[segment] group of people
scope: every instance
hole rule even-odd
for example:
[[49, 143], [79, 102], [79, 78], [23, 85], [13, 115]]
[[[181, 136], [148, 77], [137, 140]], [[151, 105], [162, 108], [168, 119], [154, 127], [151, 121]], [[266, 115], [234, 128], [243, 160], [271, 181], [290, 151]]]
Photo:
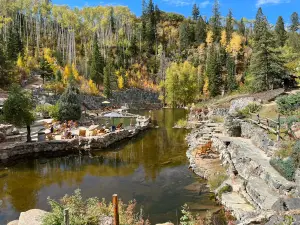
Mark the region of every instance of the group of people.
[[56, 134], [61, 134], [61, 138], [64, 139], [70, 139], [74, 137], [73, 133], [72, 135], [72, 130], [76, 129], [78, 128], [78, 124], [77, 122], [72, 120], [68, 121], [65, 120], [64, 122], [59, 122], [59, 121], [52, 123], [51, 124], [49, 130], [50, 128], [50, 136], [52, 137]]

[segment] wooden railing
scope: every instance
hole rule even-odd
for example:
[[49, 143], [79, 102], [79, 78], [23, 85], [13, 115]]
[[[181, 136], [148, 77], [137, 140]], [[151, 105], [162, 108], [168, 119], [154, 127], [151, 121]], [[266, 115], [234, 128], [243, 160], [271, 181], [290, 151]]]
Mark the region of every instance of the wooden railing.
[[250, 114], [255, 116], [256, 117], [256, 121], [255, 119], [249, 119], [249, 121], [270, 132], [276, 134], [277, 138], [277, 141], [280, 141], [280, 115], [278, 115], [277, 120], [278, 121], [268, 118], [262, 118], [259, 114], [255, 114], [251, 113]]

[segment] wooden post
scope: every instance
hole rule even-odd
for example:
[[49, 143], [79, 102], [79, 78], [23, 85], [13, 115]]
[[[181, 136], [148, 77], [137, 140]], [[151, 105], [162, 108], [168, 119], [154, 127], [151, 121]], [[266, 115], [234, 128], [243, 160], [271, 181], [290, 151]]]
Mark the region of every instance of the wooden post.
[[119, 195], [115, 194], [112, 196], [112, 200], [114, 211], [114, 223], [112, 224], [116, 225], [119, 225], [119, 219], [118, 204], [118, 196]]
[[267, 119], [267, 126], [270, 127], [269, 123], [269, 119], [267, 117], [266, 121]]
[[257, 121], [259, 125], [260, 123], [260, 116], [261, 115], [257, 114]]
[[278, 114], [278, 118], [277, 127], [277, 141], [280, 141], [280, 114]]
[[69, 209], [67, 208], [68, 209], [64, 209], [64, 225], [70, 225], [69, 220]]

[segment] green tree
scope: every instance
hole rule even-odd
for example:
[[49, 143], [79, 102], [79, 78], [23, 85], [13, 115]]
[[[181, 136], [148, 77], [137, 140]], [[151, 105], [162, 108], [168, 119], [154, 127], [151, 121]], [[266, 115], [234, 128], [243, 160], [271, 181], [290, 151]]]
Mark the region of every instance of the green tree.
[[299, 20], [299, 16], [297, 12], [294, 12], [291, 16], [291, 24], [290, 28], [292, 32], [295, 32], [299, 30], [300, 23]]
[[213, 7], [212, 16], [210, 19], [210, 25], [212, 29], [213, 34], [213, 38], [214, 42], [219, 42], [221, 37], [221, 20], [220, 7], [219, 0], [215, 0]]
[[233, 17], [232, 12], [230, 9], [226, 19], [226, 25], [225, 29], [226, 33], [226, 39], [227, 45], [230, 41], [232, 36], [233, 30], [233, 25], [234, 21]]
[[226, 81], [227, 91], [230, 92], [231, 92], [237, 89], [238, 87], [238, 85], [236, 81], [236, 67], [234, 59], [230, 56], [227, 59], [226, 67], [227, 69], [227, 77]]
[[246, 29], [243, 18], [242, 18], [239, 23], [238, 26], [238, 30], [240, 34], [244, 36], [245, 34]]
[[111, 30], [113, 34], [116, 32], [115, 24], [114, 11], [112, 6], [110, 9], [110, 24]]
[[1, 45], [0, 46], [0, 86], [3, 87], [7, 86], [11, 81], [10, 76], [11, 66], [9, 61], [8, 63], [8, 61]]
[[285, 29], [284, 21], [282, 17], [283, 16], [279, 16], [277, 22], [276, 21], [275, 32], [276, 42], [278, 46], [282, 47], [284, 46], [287, 39], [287, 33]]
[[199, 88], [197, 83], [197, 70], [194, 66], [187, 61], [186, 62], [177, 64], [178, 63], [172, 63], [166, 72], [166, 79], [165, 83], [166, 95], [166, 102], [174, 107], [177, 105], [185, 105], [194, 102], [199, 92]]
[[13, 85], [10, 89], [8, 99], [4, 102], [3, 111], [4, 120], [7, 122], [12, 124], [18, 127], [26, 126], [27, 128], [27, 142], [31, 142], [31, 125], [34, 121], [33, 107], [32, 98], [28, 93], [21, 89], [21, 87], [17, 85]]
[[41, 75], [43, 79], [43, 84], [45, 80], [46, 79], [44, 78], [49, 79], [53, 78], [54, 73], [52, 67], [51, 69], [51, 65], [48, 62], [48, 61], [43, 58], [42, 58], [40, 62], [40, 65]]
[[192, 17], [194, 21], [197, 21], [199, 17], [200, 13], [199, 8], [196, 3], [195, 5], [194, 3], [192, 11]]
[[188, 21], [186, 19], [180, 26], [179, 30], [180, 48], [181, 50], [185, 50], [186, 49], [190, 46], [191, 42], [191, 34], [190, 25]]
[[261, 6], [257, 11], [256, 18], [254, 25], [254, 41], [258, 42], [260, 39], [264, 34], [266, 29], [267, 29], [267, 25], [266, 18], [263, 13]]
[[254, 91], [262, 91], [272, 89], [281, 85], [282, 81], [286, 76], [286, 72], [283, 61], [280, 56], [280, 52], [275, 47], [275, 43], [274, 38], [270, 31], [267, 28], [267, 26], [264, 26], [264, 30], [262, 29], [260, 30], [261, 36], [255, 44], [252, 56], [251, 63], [251, 71], [254, 76], [253, 87]]
[[62, 82], [62, 74], [60, 70], [59, 69], [56, 73], [56, 77], [55, 75], [56, 79], [56, 81], [60, 82], [61, 80]]
[[222, 82], [221, 65], [218, 52], [217, 51], [214, 46], [211, 46], [209, 50], [209, 52], [207, 60], [206, 70], [206, 74], [208, 78], [209, 86], [208, 84], [208, 89], [210, 93], [211, 96], [214, 97], [220, 94], [221, 92]]
[[114, 69], [112, 63], [109, 62], [104, 69], [104, 95], [108, 98], [110, 98], [112, 90], [111, 84], [112, 82], [112, 77], [114, 73]]
[[195, 40], [198, 45], [202, 43], [205, 43], [206, 39], [206, 34], [207, 36], [206, 29], [206, 24], [202, 17], [203, 16], [200, 16], [195, 26]]
[[96, 34], [94, 38], [93, 48], [93, 52], [91, 61], [91, 65], [90, 78], [98, 85], [102, 84], [103, 82], [103, 76], [104, 60], [100, 52], [97, 39], [97, 38]]
[[63, 94], [61, 96], [58, 103], [59, 104], [58, 109], [59, 118], [61, 121], [68, 120], [66, 121], [73, 120], [79, 120], [81, 117], [81, 103], [79, 97], [79, 90], [71, 83], [69, 83]]
[[12, 61], [16, 61], [19, 53], [23, 54], [23, 46], [21, 38], [19, 32], [17, 27], [16, 29], [16, 25], [14, 25], [9, 28], [9, 30], [7, 44], [7, 55], [8, 59]]

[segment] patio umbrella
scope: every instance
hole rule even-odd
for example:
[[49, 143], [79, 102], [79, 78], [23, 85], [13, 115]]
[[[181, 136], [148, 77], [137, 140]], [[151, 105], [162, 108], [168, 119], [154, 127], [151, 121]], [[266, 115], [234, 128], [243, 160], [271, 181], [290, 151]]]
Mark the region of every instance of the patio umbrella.
[[124, 116], [122, 114], [115, 112], [109, 112], [111, 113], [104, 114], [103, 117], [110, 118], [112, 118], [113, 119], [113, 123], [114, 125], [114, 118], [121, 118]]
[[110, 104], [110, 102], [108, 101], [103, 101], [102, 104]]

